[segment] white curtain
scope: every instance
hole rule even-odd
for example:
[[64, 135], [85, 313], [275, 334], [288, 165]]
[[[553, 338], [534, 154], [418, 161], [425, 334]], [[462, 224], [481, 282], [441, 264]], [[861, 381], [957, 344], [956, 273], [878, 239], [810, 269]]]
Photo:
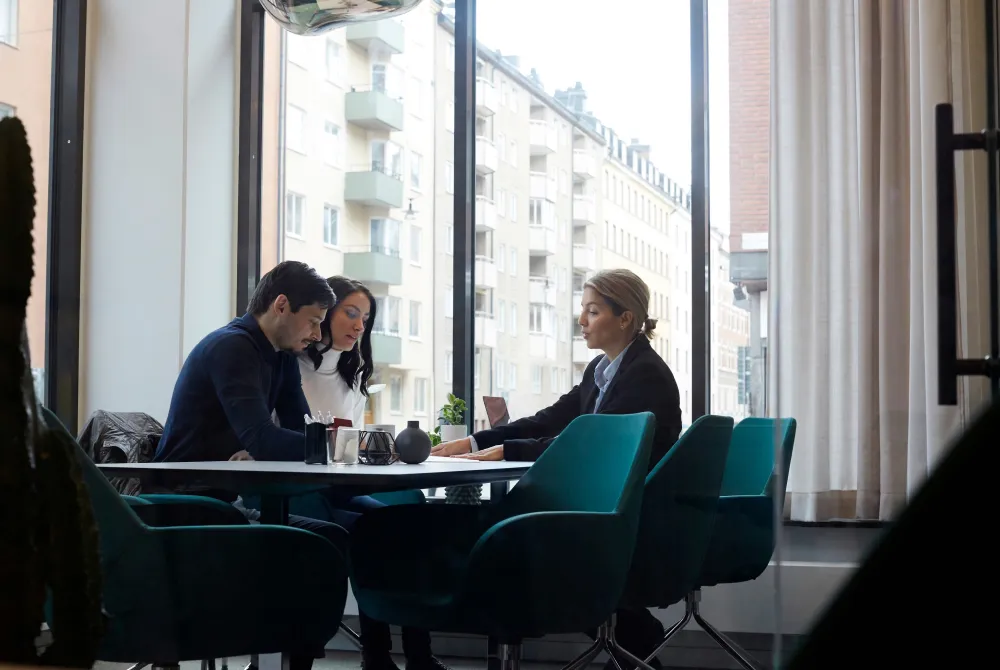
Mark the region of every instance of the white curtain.
[[[771, 415], [796, 417], [798, 428], [789, 476], [787, 514], [798, 520], [893, 517], [920, 485], [948, 445], [988, 396], [984, 381], [961, 381], [958, 408], [937, 404], [936, 212], [934, 110], [936, 103], [953, 102], [958, 132], [977, 131], [985, 127], [985, 48], [983, 3], [976, 0], [772, 0], [772, 129], [769, 299], [769, 406]], [[957, 160], [960, 354], [984, 356], [988, 333], [985, 202], [986, 158], [965, 152]]]

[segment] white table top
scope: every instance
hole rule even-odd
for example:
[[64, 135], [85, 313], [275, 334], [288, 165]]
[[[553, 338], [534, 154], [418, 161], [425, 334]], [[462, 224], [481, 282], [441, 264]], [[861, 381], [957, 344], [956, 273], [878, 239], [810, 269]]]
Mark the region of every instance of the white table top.
[[432, 457], [422, 464], [412, 465], [397, 462], [387, 466], [333, 464], [329, 465], [312, 465], [301, 462], [271, 461], [210, 461], [104, 464], [98, 466], [107, 476], [134, 478], [155, 484], [168, 477], [172, 482], [210, 487], [247, 493], [262, 492], [276, 486], [342, 486], [374, 492], [419, 488], [433, 488], [514, 480], [524, 475], [531, 466], [531, 462], [483, 462], [458, 459]]

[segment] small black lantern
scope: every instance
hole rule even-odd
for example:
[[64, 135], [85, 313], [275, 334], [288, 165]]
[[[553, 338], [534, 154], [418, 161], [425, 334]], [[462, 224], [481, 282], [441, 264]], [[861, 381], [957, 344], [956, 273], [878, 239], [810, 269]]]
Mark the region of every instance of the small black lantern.
[[367, 465], [390, 465], [398, 459], [394, 446], [394, 440], [388, 432], [375, 430], [371, 431], [364, 430], [360, 432], [359, 441], [359, 463]]

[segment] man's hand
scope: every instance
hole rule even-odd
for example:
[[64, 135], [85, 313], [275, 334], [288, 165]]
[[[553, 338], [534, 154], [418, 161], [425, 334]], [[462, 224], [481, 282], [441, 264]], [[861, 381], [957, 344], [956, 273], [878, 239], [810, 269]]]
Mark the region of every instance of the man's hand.
[[250, 454], [246, 450], [242, 450], [233, 455], [229, 460], [232, 461], [252, 461], [254, 460]]

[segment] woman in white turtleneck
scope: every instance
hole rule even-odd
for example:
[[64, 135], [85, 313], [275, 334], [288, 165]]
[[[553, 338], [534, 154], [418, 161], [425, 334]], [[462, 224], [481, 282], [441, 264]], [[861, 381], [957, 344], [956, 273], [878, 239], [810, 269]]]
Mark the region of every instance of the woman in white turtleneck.
[[329, 313], [321, 328], [321, 340], [304, 351], [299, 358], [303, 390], [313, 415], [330, 414], [337, 418], [350, 419], [354, 427], [362, 429], [368, 384], [373, 372], [369, 323], [375, 316], [375, 302], [369, 290], [362, 284], [340, 275], [327, 279], [337, 296], [337, 304]]
[[[374, 322], [376, 311], [375, 301], [369, 289], [359, 282], [339, 275], [327, 279], [337, 298], [335, 307], [329, 311], [321, 327], [321, 341], [307, 348], [299, 358], [303, 390], [311, 412], [351, 420], [354, 427], [363, 428], [368, 383], [373, 373], [370, 325]], [[396, 668], [390, 657], [391, 639], [388, 626], [361, 613], [362, 667], [368, 670], [391, 670]], [[354, 520], [366, 511], [385, 505], [369, 496], [350, 497], [331, 488], [314, 494], [325, 502], [326, 514], [322, 515], [314, 508], [304, 515], [321, 516], [350, 530]], [[431, 654], [430, 637], [427, 631], [404, 627], [403, 644], [408, 669], [431, 670], [448, 670]], [[292, 513], [297, 504], [310, 504], [309, 495], [292, 499]]]

